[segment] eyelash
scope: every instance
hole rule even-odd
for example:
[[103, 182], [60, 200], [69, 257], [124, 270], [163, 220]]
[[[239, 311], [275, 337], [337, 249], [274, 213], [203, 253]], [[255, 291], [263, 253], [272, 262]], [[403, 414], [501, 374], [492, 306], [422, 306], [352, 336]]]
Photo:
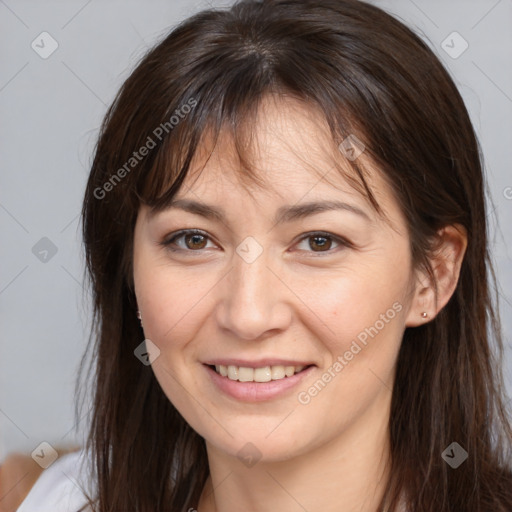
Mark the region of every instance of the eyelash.
[[[188, 229], [186, 230], [181, 230], [170, 235], [170, 238], [167, 238], [163, 241], [160, 244], [172, 252], [193, 253], [201, 253], [204, 249], [195, 250], [172, 247], [172, 244], [177, 240], [187, 235], [199, 234], [209, 240], [211, 239], [205, 232], [195, 229]], [[340, 247], [345, 247], [349, 248], [354, 246], [349, 241], [343, 238], [327, 232], [316, 231], [304, 234], [298, 241], [297, 243], [301, 242], [310, 238], [316, 237], [327, 238], [332, 240], [339, 244]], [[305, 252], [310, 252], [315, 255], [314, 258], [323, 254], [331, 255], [337, 249], [330, 249], [325, 251], [302, 251]]]

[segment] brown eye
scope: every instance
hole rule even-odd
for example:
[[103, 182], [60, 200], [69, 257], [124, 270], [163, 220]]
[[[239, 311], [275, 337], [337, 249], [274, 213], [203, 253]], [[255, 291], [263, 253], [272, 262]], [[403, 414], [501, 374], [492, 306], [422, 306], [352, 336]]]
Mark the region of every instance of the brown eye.
[[[320, 252], [325, 251], [330, 249], [332, 244], [332, 240], [330, 237], [322, 236], [311, 236], [313, 237], [309, 237], [310, 243], [309, 245], [311, 249], [312, 249], [316, 251], [315, 252]], [[315, 250], [317, 247], [320, 251]]]
[[193, 234], [184, 235], [185, 245], [190, 249], [203, 249], [206, 244], [206, 237], [200, 234], [193, 233]]
[[304, 235], [299, 241], [298, 245], [301, 252], [315, 254], [327, 253], [326, 255], [338, 252], [336, 249], [349, 248], [354, 246], [347, 240], [341, 237], [333, 235], [329, 233], [319, 232], [314, 232]]
[[181, 251], [182, 252], [199, 252], [206, 248], [209, 238], [206, 234], [200, 231], [192, 230], [181, 230], [162, 242], [160, 243], [169, 250], [175, 252]]

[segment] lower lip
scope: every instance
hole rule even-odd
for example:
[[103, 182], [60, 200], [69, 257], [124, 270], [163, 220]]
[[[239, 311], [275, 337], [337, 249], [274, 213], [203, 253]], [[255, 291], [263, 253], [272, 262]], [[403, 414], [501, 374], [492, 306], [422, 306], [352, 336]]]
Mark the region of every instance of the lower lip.
[[213, 369], [206, 365], [204, 365], [210, 377], [219, 390], [233, 398], [240, 400], [251, 402], [258, 402], [272, 399], [282, 395], [296, 386], [316, 368], [312, 366], [290, 377], [285, 377], [281, 379], [262, 383], [254, 382], [245, 382], [235, 381], [220, 375]]

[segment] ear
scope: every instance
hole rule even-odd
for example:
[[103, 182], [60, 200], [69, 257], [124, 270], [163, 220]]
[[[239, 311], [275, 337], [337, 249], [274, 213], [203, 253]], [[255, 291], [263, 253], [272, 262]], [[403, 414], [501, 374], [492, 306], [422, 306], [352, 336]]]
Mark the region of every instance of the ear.
[[[438, 231], [435, 249], [433, 254], [429, 259], [438, 289], [437, 304], [435, 299], [434, 284], [426, 272], [419, 272], [413, 291], [413, 296], [406, 320], [406, 327], [415, 327], [431, 321], [448, 302], [456, 288], [464, 255], [467, 247], [467, 233], [464, 227], [458, 223], [444, 227]], [[427, 313], [427, 317], [422, 317], [423, 312]]]

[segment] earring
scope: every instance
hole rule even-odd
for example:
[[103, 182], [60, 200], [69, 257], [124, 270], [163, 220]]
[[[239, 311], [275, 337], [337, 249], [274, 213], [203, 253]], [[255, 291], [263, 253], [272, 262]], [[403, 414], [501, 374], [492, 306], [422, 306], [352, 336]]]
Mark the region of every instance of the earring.
[[422, 312], [421, 315], [423, 318], [427, 318], [428, 317], [428, 313], [424, 312]]
[[139, 310], [137, 310], [137, 318], [140, 320], [141, 326], [143, 325], [142, 322], [141, 314]]

